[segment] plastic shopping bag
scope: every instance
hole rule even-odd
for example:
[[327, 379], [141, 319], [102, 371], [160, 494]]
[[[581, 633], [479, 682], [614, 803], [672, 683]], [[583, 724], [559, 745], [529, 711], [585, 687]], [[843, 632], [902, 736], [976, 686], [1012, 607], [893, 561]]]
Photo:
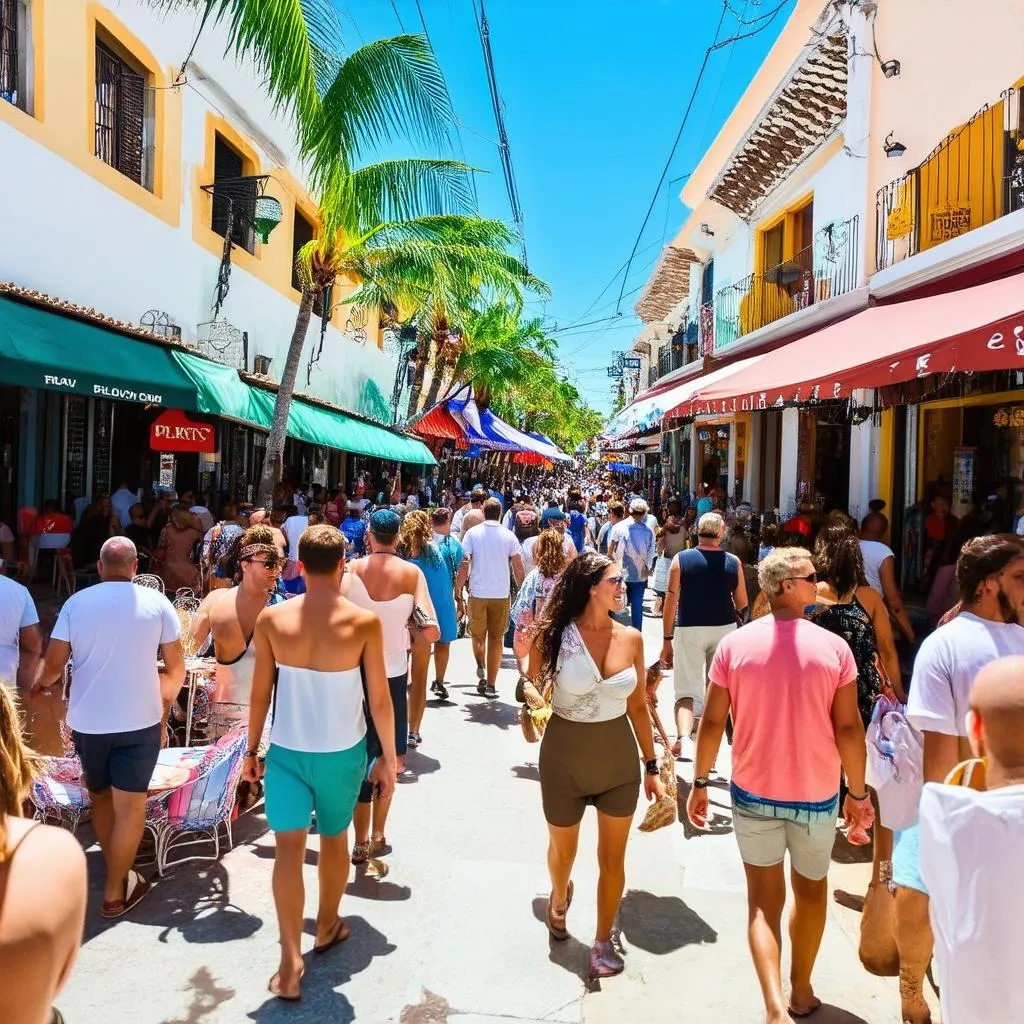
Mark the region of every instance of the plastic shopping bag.
[[877, 701], [866, 733], [867, 753], [866, 782], [877, 792], [880, 814], [881, 825], [894, 830], [906, 829], [916, 822], [922, 786], [923, 746], [922, 739], [906, 719], [905, 706], [894, 699], [883, 695]]

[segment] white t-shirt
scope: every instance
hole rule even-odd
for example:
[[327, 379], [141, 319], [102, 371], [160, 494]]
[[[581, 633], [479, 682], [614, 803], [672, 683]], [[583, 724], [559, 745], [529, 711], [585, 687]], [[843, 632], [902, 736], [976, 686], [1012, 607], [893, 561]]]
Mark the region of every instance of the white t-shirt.
[[126, 582], [105, 582], [73, 594], [62, 607], [51, 637], [71, 644], [73, 675], [67, 720], [73, 730], [91, 734], [107, 734], [145, 729], [161, 722], [163, 712], [157, 663], [160, 645], [179, 638], [180, 623], [176, 610], [161, 592]]
[[1020, 866], [1024, 857], [1024, 786], [1018, 785], [982, 792], [967, 788], [929, 783], [924, 786], [920, 807], [920, 872], [930, 895], [929, 910], [935, 941], [935, 955], [941, 979], [941, 1018], [947, 1023], [1024, 1021], [1024, 989], [1019, 980], [1020, 947], [1024, 939], [1024, 887], [1020, 883]]
[[[538, 537], [534, 536], [526, 539], [522, 542], [521, 549], [524, 562], [524, 568], [526, 573], [532, 572], [535, 567], [533, 559], [533, 551]], [[563, 537], [563, 551], [568, 559], [576, 557], [578, 553], [574, 542], [567, 532]]]
[[496, 520], [488, 520], [469, 529], [462, 541], [464, 554], [471, 559], [469, 574], [469, 593], [471, 597], [486, 598], [508, 598], [510, 594], [510, 558], [521, 553], [519, 542], [511, 532], [507, 530]]
[[298, 542], [301, 535], [308, 526], [308, 516], [300, 515], [288, 517], [284, 522], [281, 528], [289, 544], [289, 557], [293, 559], [298, 559]]
[[879, 595], [884, 596], [883, 590], [880, 578], [880, 567], [887, 558], [893, 558], [894, 554], [891, 548], [881, 542], [872, 540], [860, 540], [859, 542], [863, 557], [866, 578], [868, 585], [874, 589]]
[[965, 737], [970, 688], [981, 669], [997, 658], [1010, 655], [1024, 655], [1024, 626], [992, 621], [964, 612], [928, 636], [921, 645], [914, 666], [907, 709], [907, 720], [917, 729], [947, 735]]
[[137, 493], [134, 493], [126, 488], [121, 487], [110, 496], [112, 509], [118, 516], [121, 526], [125, 527], [130, 524], [130, 508], [139, 501]]
[[0, 682], [7, 683], [11, 688], [15, 687], [20, 656], [20, 630], [38, 623], [39, 619], [31, 594], [24, 586], [4, 576], [0, 576]]

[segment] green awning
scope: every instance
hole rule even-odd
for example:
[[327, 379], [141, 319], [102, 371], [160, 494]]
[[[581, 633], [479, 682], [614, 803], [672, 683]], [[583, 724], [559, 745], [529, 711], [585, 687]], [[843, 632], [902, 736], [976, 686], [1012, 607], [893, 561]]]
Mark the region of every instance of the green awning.
[[[420, 441], [356, 419], [336, 410], [328, 409], [295, 398], [289, 412], [288, 435], [302, 441], [344, 451], [412, 464], [433, 465], [435, 461], [428, 448]], [[175, 350], [174, 357], [193, 383], [198, 393], [198, 411], [240, 421], [265, 430], [271, 426], [276, 395], [243, 382], [235, 369]]]
[[82, 395], [192, 410], [196, 409], [196, 387], [171, 356], [173, 350], [31, 305], [0, 297], [0, 383], [42, 388]]

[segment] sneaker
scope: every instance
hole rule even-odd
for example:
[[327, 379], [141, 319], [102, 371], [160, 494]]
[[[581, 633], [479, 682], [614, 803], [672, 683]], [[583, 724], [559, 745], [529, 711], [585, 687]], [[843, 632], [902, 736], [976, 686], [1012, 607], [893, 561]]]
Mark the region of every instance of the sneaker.
[[484, 696], [491, 698], [498, 698], [498, 693], [494, 685], [487, 684], [483, 691]]
[[485, 680], [480, 680], [477, 685], [477, 693], [482, 696], [485, 696], [488, 688]]
[[407, 746], [410, 748], [415, 748], [419, 746], [420, 742], [420, 735], [415, 732], [411, 731], [408, 733]]
[[435, 680], [431, 685], [431, 692], [436, 695], [439, 700], [444, 701], [449, 701], [449, 692], [442, 680]]
[[476, 667], [476, 675], [478, 680], [482, 681], [486, 680], [486, 668], [482, 665], [478, 664]]

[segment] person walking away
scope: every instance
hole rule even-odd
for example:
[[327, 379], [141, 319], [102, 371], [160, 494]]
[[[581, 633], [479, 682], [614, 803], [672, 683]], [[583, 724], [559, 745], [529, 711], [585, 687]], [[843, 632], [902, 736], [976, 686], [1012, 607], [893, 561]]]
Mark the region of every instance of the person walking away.
[[485, 518], [483, 511], [484, 502], [488, 499], [488, 492], [478, 487], [471, 492], [469, 508], [465, 511], [461, 521], [459, 539], [464, 544], [469, 530], [483, 522]]
[[[35, 755], [23, 742], [19, 712], [13, 690], [0, 684], [0, 1019], [7, 1024], [37, 1024], [62, 1020], [52, 1004], [71, 974], [82, 938], [88, 887], [85, 855], [76, 837], [66, 830], [22, 818], [35, 773]], [[45, 895], [40, 892], [40, 880], [45, 879]]]
[[668, 578], [672, 563], [676, 556], [686, 545], [687, 537], [683, 528], [682, 511], [678, 501], [674, 499], [668, 502], [667, 507], [668, 512], [664, 525], [656, 533], [658, 544], [658, 552], [653, 587], [656, 597], [654, 610], [659, 616], [663, 613], [664, 599], [668, 586]]
[[[541, 532], [554, 532], [559, 536], [566, 559], [570, 560], [577, 556], [579, 552], [567, 530], [568, 516], [559, 509], [554, 509], [546, 520], [541, 520]], [[534, 569], [534, 550], [539, 534], [534, 534], [521, 541], [521, 546], [524, 568], [524, 572], [528, 573]]]
[[270, 528], [265, 525], [258, 525], [245, 530], [223, 561], [223, 573], [236, 584], [230, 589], [213, 589], [202, 602], [193, 621], [192, 638], [196, 649], [201, 649], [212, 633], [216, 673], [215, 702], [226, 705], [224, 717], [227, 722], [248, 723], [256, 648], [252, 644], [257, 618], [263, 609], [283, 600], [277, 591], [277, 580], [282, 562]]
[[[456, 609], [457, 637], [459, 624], [465, 617], [465, 606], [460, 597], [454, 593], [456, 578], [464, 556], [461, 543], [453, 534], [451, 509], [442, 507], [433, 510], [431, 514], [434, 540], [450, 573]], [[451, 645], [436, 643], [434, 649], [435, 678], [430, 691], [443, 702], [450, 698], [445, 682]]]
[[[394, 745], [398, 759], [398, 771], [404, 771], [404, 760], [408, 745], [408, 677], [411, 617], [418, 609], [426, 626], [418, 631], [418, 640], [429, 645], [439, 639], [440, 633], [424, 575], [418, 567], [401, 559], [396, 550], [401, 521], [392, 509], [379, 509], [370, 515], [368, 527], [369, 556], [351, 564], [342, 580], [342, 594], [358, 606], [375, 613], [380, 619], [383, 628], [385, 666], [394, 715]], [[360, 789], [354, 817], [355, 833], [352, 860], [355, 864], [364, 863], [368, 857], [389, 852], [385, 831], [392, 798], [376, 792], [371, 779], [365, 779]], [[374, 726], [368, 729], [367, 748], [371, 761], [381, 755], [382, 741]]]
[[582, 553], [589, 542], [589, 532], [585, 515], [582, 509], [582, 499], [575, 502], [568, 514], [567, 534], [571, 539], [578, 553]]
[[[775, 550], [759, 565], [759, 581], [771, 604], [771, 613], [722, 639], [711, 666], [707, 699], [698, 732], [693, 785], [686, 805], [692, 825], [704, 829], [708, 819], [708, 774], [715, 760], [730, 711], [734, 721], [732, 796], [733, 825], [747, 880], [749, 943], [766, 1010], [766, 1024], [790, 1024], [792, 1016], [806, 1017], [821, 1006], [810, 982], [827, 915], [827, 875], [835, 836], [840, 768], [845, 770], [849, 791], [843, 807], [846, 819], [867, 828], [873, 816], [864, 781], [866, 756], [865, 733], [857, 706], [857, 666], [846, 642], [803, 618], [805, 608], [816, 601], [816, 575], [809, 551], [797, 547]], [[783, 995], [780, 970], [781, 918], [786, 896], [784, 861], [788, 850], [795, 907], [790, 920], [791, 954], [791, 991], [787, 1002]]]
[[396, 775], [393, 710], [387, 684], [382, 626], [377, 616], [352, 604], [340, 592], [345, 542], [336, 528], [323, 524], [309, 528], [299, 537], [296, 552], [307, 587], [304, 595], [263, 610], [257, 619], [254, 637], [256, 652], [243, 779], [255, 785], [260, 775], [257, 753], [273, 697], [274, 711], [265, 775], [267, 822], [275, 837], [273, 889], [280, 935], [281, 961], [267, 987], [280, 1000], [299, 1000], [304, 967], [300, 948], [304, 915], [303, 871], [311, 816], [315, 811], [319, 836], [318, 877], [319, 898], [313, 952], [324, 953], [350, 936], [349, 926], [338, 914], [349, 873], [348, 834], [355, 800], [367, 773], [367, 725], [364, 712], [364, 695], [380, 742], [369, 768], [369, 779], [385, 801], [393, 794]]
[[589, 551], [570, 562], [546, 602], [529, 660], [529, 676], [540, 689], [552, 686], [552, 712], [541, 743], [539, 766], [543, 809], [549, 832], [548, 860], [551, 888], [546, 911], [547, 928], [555, 940], [568, 939], [566, 916], [573, 898], [572, 872], [577, 850], [580, 822], [588, 803], [597, 808], [599, 870], [596, 932], [589, 959], [589, 974], [593, 979], [621, 973], [625, 965], [610, 938], [625, 883], [625, 851], [641, 784], [637, 748], [644, 763], [644, 791], [649, 800], [663, 796], [650, 719], [645, 701], [643, 640], [639, 633], [612, 620], [609, 613], [623, 606], [624, 579], [620, 567], [605, 556]]
[[300, 513], [293, 504], [281, 526], [282, 531], [288, 543], [287, 560], [282, 576], [286, 591], [292, 595], [301, 593], [303, 585], [301, 573], [298, 567], [297, 549], [299, 537], [310, 524], [309, 516], [304, 511]]
[[[440, 645], [446, 648], [443, 660], [446, 666], [450, 644], [457, 638], [458, 628], [454, 592], [454, 582], [458, 571], [442, 555], [440, 547], [434, 542], [431, 517], [425, 511], [415, 511], [408, 514], [402, 523], [399, 535], [399, 546], [402, 556], [422, 571], [437, 620], [439, 635], [436, 641], [421, 640], [418, 631], [413, 631], [410, 657], [409, 720], [408, 746], [417, 747], [423, 742], [420, 730], [425, 710], [427, 687], [427, 678], [433, 646], [437, 662], [436, 650]], [[431, 690], [440, 696], [438, 688], [447, 696], [441, 677], [434, 680]]]
[[169, 521], [160, 534], [155, 555], [160, 566], [159, 575], [164, 584], [166, 592], [173, 596], [180, 588], [198, 592], [200, 588], [199, 570], [193, 556], [196, 544], [202, 539], [202, 534], [195, 524], [194, 518], [185, 505], [177, 504], [172, 509]]
[[[914, 665], [906, 713], [909, 723], [923, 734], [923, 781], [941, 783], [956, 764], [970, 756], [966, 724], [971, 687], [980, 670], [997, 658], [1024, 654], [1024, 547], [1024, 541], [1008, 533], [975, 538], [964, 545], [955, 571], [962, 611], [927, 637], [922, 643]], [[914, 1024], [924, 1024], [931, 1018], [921, 989], [933, 950], [927, 890], [919, 868], [920, 827], [916, 824], [894, 835], [893, 880], [896, 897], [896, 941], [900, 956], [900, 990], [902, 1019]]]
[[719, 545], [725, 530], [724, 519], [717, 512], [703, 514], [698, 523], [698, 547], [678, 553], [671, 566], [662, 616], [663, 630], [662, 666], [673, 669], [677, 738], [672, 750], [674, 757], [693, 758], [692, 734], [696, 717], [701, 715], [705, 702], [709, 668], [721, 641], [736, 629], [739, 620], [747, 616], [748, 604], [745, 580], [739, 560], [735, 555], [722, 551]]
[[544, 604], [548, 598], [555, 583], [569, 562], [557, 532], [553, 530], [545, 530], [539, 537], [534, 550], [536, 564], [534, 569], [527, 574], [518, 592], [511, 613], [514, 626], [513, 650], [521, 677], [527, 675], [528, 659]]
[[39, 618], [34, 601], [28, 589], [18, 582], [0, 574], [0, 684], [17, 687], [23, 694], [27, 694], [34, 682], [42, 649], [42, 638], [38, 624]]
[[144, 829], [147, 792], [161, 746], [163, 702], [177, 698], [184, 680], [185, 662], [179, 638], [180, 622], [174, 607], [161, 592], [132, 584], [138, 566], [135, 546], [125, 537], [113, 537], [103, 544], [97, 566], [101, 583], [71, 595], [61, 609], [32, 690], [33, 695], [44, 692], [60, 681], [69, 658], [74, 658], [74, 672], [67, 717], [91, 801], [93, 825], [107, 866], [101, 917], [116, 918], [133, 908], [148, 893], [149, 883], [132, 867]]
[[209, 586], [211, 590], [230, 587], [233, 581], [230, 574], [225, 573], [224, 562], [228, 553], [250, 524], [250, 514], [240, 510], [235, 502], [226, 502], [222, 509], [222, 519], [211, 528], [204, 537], [204, 554], [208, 569]]
[[613, 501], [608, 504], [608, 520], [602, 525], [598, 534], [596, 546], [599, 554], [608, 554], [609, 539], [611, 532], [617, 524], [621, 522], [625, 516], [625, 508], [621, 502]]
[[[967, 725], [968, 738], [974, 756], [985, 761], [969, 761], [955, 768], [946, 785], [930, 782], [924, 786], [920, 808], [921, 831], [920, 869], [930, 894], [930, 919], [935, 939], [935, 955], [941, 980], [940, 997], [942, 1021], [946, 1024], [969, 1024], [974, 1021], [1024, 1021], [1024, 993], [1019, 982], [1019, 952], [1024, 933], [1024, 890], [1019, 881], [1021, 856], [1024, 852], [1024, 688], [1024, 656], [999, 658], [982, 669], [972, 685]], [[960, 783], [957, 775], [970, 776]]]
[[649, 510], [646, 501], [641, 498], [634, 498], [629, 507], [630, 517], [625, 519], [614, 528], [609, 539], [609, 556], [622, 566], [627, 592], [632, 628], [642, 630], [644, 596], [655, 558], [656, 544], [654, 532], [645, 522]]
[[346, 514], [339, 527], [347, 542], [350, 559], [361, 558], [365, 553], [365, 543], [366, 525], [362, 518], [362, 511], [359, 501], [347, 501], [346, 506]]
[[871, 512], [861, 521], [860, 545], [863, 556], [867, 583], [883, 597], [894, 621], [901, 634], [908, 642], [913, 643], [915, 636], [912, 624], [906, 611], [896, 577], [894, 552], [882, 540], [888, 525], [886, 517], [880, 513]]
[[477, 693], [490, 698], [497, 698], [496, 682], [502, 656], [503, 638], [509, 623], [510, 603], [510, 569], [517, 586], [521, 586], [525, 576], [522, 552], [515, 536], [500, 525], [501, 505], [496, 499], [488, 499], [483, 506], [484, 521], [465, 534], [463, 541], [464, 559], [458, 573], [455, 589], [457, 599], [461, 601], [468, 582], [469, 594], [469, 624], [478, 682]]

